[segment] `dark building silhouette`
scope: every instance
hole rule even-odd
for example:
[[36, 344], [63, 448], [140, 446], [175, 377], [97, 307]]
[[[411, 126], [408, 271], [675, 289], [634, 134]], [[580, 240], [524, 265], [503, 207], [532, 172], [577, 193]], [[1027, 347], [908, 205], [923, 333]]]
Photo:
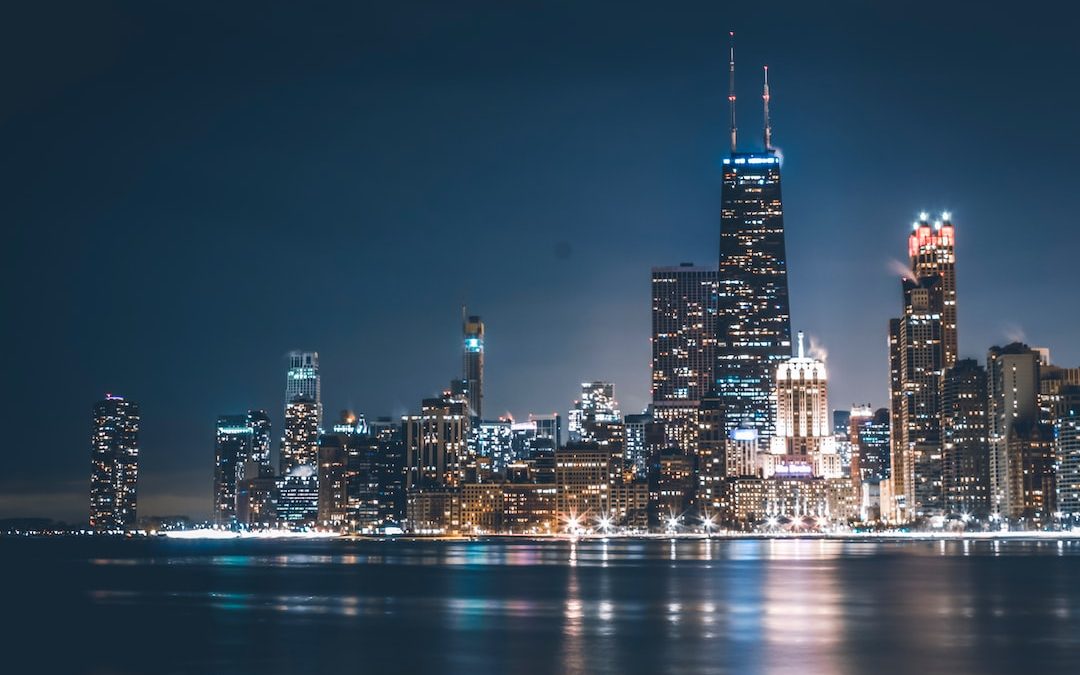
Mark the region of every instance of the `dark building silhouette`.
[[91, 472], [89, 525], [91, 529], [98, 531], [113, 531], [130, 529], [135, 525], [137, 518], [137, 493], [140, 413], [138, 404], [121, 397], [107, 394], [105, 399], [96, 403], [93, 409], [93, 424], [91, 440]]

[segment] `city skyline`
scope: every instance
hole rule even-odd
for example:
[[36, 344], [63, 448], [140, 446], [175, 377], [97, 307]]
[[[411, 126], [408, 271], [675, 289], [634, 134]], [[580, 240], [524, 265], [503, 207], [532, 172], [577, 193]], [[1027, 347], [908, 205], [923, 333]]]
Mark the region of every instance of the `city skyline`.
[[[347, 298], [336, 297], [312, 326], [250, 344], [246, 351], [228, 347], [217, 360], [205, 364], [215, 374], [205, 390], [207, 372], [190, 375], [177, 370], [141, 381], [134, 371], [147, 367], [147, 352], [136, 352], [125, 362], [125, 338], [106, 322], [95, 327], [114, 347], [102, 360], [117, 370], [103, 374], [95, 363], [78, 370], [70, 392], [49, 408], [77, 421], [62, 426], [55, 444], [65, 457], [59, 475], [77, 482], [72, 494], [83, 508], [69, 515], [61, 497], [37, 511], [26, 510], [36, 492], [22, 486], [37, 464], [17, 464], [15, 474], [5, 478], [0, 514], [72, 517], [85, 509], [85, 457], [88, 403], [110, 388], [141, 403], [143, 417], [140, 474], [157, 474], [158, 485], [174, 481], [196, 495], [185, 506], [185, 492], [172, 495], [141, 485], [139, 514], [187, 513], [197, 517], [209, 513], [207, 493], [216, 416], [255, 408], [269, 410], [276, 436], [281, 427], [280, 367], [288, 350], [302, 348], [320, 352], [327, 387], [326, 418], [334, 418], [338, 409], [351, 408], [371, 417], [414, 412], [420, 399], [434, 395], [460, 370], [460, 336], [454, 316], [463, 301], [480, 313], [486, 325], [485, 404], [491, 418], [507, 409], [523, 419], [529, 412], [566, 414], [583, 380], [613, 381], [624, 413], [641, 410], [649, 399], [648, 288], [650, 267], [687, 261], [712, 265], [719, 227], [719, 166], [726, 134], [722, 101], [723, 31], [715, 31], [714, 52], [707, 52], [714, 88], [699, 91], [697, 122], [713, 121], [693, 134], [709, 150], [689, 160], [713, 158], [710, 166], [697, 165], [697, 198], [702, 201], [712, 189], [712, 204], [701, 203], [701, 213], [652, 218], [640, 225], [679, 233], [660, 249], [639, 235], [617, 245], [635, 251], [618, 265], [615, 282], [604, 282], [596, 271], [587, 276], [603, 293], [583, 296], [597, 311], [574, 312], [572, 301], [560, 314], [547, 305], [561, 297], [561, 284], [536, 280], [504, 290], [494, 276], [470, 278], [470, 289], [452, 288], [426, 302], [423, 322], [402, 323], [401, 330], [421, 333], [422, 343], [407, 343], [394, 358], [374, 354], [393, 345], [377, 333], [387, 325], [386, 314], [365, 307], [364, 300], [379, 305], [372, 295], [353, 296], [370, 321], [351, 326], [342, 318], [352, 306]], [[1002, 285], [987, 284], [999, 275], [993, 264], [1016, 253], [1002, 236], [995, 238], [987, 210], [974, 204], [986, 193], [954, 187], [930, 187], [915, 180], [903, 187], [908, 199], [891, 199], [869, 219], [872, 230], [848, 228], [874, 242], [866, 267], [835, 264], [849, 242], [841, 240], [823, 248], [808, 241], [807, 230], [820, 223], [804, 201], [812, 187], [810, 140], [796, 137], [796, 111], [812, 104], [793, 63], [773, 67], [774, 125], [792, 166], [785, 165], [785, 193], [793, 323], [815, 336], [835, 355], [828, 362], [833, 407], [869, 400], [875, 408], [888, 404], [886, 321], [896, 312], [896, 275], [889, 265], [903, 249], [905, 226], [921, 211], [954, 211], [962, 259], [958, 285], [963, 299], [959, 356], [982, 358], [991, 345], [1011, 342], [1009, 322], [1028, 327], [1027, 343], [1050, 348], [1054, 361], [1069, 365], [1080, 360], [1063, 312], [1051, 312], [1043, 325], [1026, 320], [1023, 303], [1007, 304], [1010, 316], [985, 317]], [[564, 275], [581, 269], [578, 259], [593, 249], [565, 232], [566, 240], [556, 238], [544, 267]], [[587, 317], [581, 333], [531, 359], [520, 357], [537, 344], [523, 334], [540, 327], [551, 341], [566, 319]], [[740, 58], [748, 82], [767, 52], [770, 62], [784, 63], [783, 52], [746, 30]], [[175, 415], [163, 390], [205, 393], [200, 405]], [[819, 275], [832, 275], [857, 292], [857, 297], [831, 297]], [[1069, 303], [1070, 287], [1039, 281], [1036, 286], [1052, 301]], [[525, 290], [535, 305], [527, 316], [548, 314], [548, 322], [523, 321], [516, 295]], [[398, 380], [383, 376], [371, 360], [387, 361], [401, 372]], [[135, 320], [133, 332], [140, 339], [155, 340], [152, 330]], [[552, 375], [541, 374], [544, 359], [565, 359]], [[581, 212], [604, 207], [609, 198], [581, 202]], [[743, 130], [754, 129], [752, 109], [743, 108]], [[839, 305], [860, 305], [857, 324]], [[127, 279], [133, 272], [122, 256], [114, 259]], [[754, 101], [754, 87], [740, 86], [742, 100]], [[198, 300], [198, 294], [180, 297], [181, 310]], [[335, 276], [322, 276], [325, 291], [335, 290]], [[842, 196], [839, 189], [820, 197], [819, 204]], [[509, 273], [503, 260], [493, 260], [493, 270]], [[1059, 227], [1057, 242], [1077, 236]], [[248, 333], [241, 331], [224, 341], [243, 342]], [[865, 226], [864, 218], [848, 213], [847, 221]], [[232, 292], [251, 289], [233, 279]], [[597, 176], [586, 171], [578, 176], [587, 183]], [[997, 334], [987, 328], [995, 320], [1002, 323]], [[855, 333], [857, 340], [841, 339], [841, 333]], [[642, 166], [643, 177], [660, 171]], [[58, 402], [78, 398], [82, 402], [72, 406]], [[77, 471], [66, 468], [68, 452]], [[183, 464], [197, 467], [184, 477]], [[153, 266], [133, 268], [151, 274]], [[221, 339], [227, 332], [207, 331]], [[700, 242], [687, 245], [691, 233]], [[404, 268], [392, 281], [406, 277]]]

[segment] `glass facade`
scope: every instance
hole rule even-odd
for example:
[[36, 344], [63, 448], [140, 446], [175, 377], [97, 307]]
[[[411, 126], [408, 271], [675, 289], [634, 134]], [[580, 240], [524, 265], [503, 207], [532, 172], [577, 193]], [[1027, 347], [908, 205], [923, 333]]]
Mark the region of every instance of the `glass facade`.
[[774, 431], [775, 409], [772, 388], [777, 366], [791, 356], [790, 314], [781, 188], [780, 157], [774, 152], [760, 153], [733, 153], [723, 164], [722, 209], [721, 214], [716, 359], [714, 376], [716, 391], [724, 403], [728, 430], [741, 427], [758, 429], [761, 443], [767, 448]]

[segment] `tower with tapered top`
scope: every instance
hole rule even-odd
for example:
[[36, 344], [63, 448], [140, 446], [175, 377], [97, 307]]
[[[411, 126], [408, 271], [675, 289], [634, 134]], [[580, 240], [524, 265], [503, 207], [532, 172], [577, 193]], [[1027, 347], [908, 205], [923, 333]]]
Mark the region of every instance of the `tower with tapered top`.
[[769, 109], [770, 95], [767, 70], [763, 96], [765, 118], [763, 151], [743, 152], [738, 149], [735, 120], [734, 51], [732, 46], [729, 61], [730, 154], [723, 162], [719, 268], [717, 337], [714, 379], [716, 393], [724, 405], [726, 425], [729, 429], [740, 427], [757, 429], [762, 448], [767, 448], [775, 431], [776, 407], [773, 386], [778, 366], [791, 355], [791, 332], [781, 184], [781, 157], [773, 147]]

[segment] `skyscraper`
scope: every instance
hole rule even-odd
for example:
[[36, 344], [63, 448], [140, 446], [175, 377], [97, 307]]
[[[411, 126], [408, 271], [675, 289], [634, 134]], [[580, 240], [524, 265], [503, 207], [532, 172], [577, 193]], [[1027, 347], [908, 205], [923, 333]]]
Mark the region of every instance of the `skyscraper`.
[[112, 531], [128, 529], [135, 525], [137, 513], [137, 488], [139, 445], [138, 440], [140, 417], [138, 404], [107, 393], [105, 399], [96, 403], [93, 409], [93, 426], [91, 440], [91, 473], [89, 522], [91, 529], [98, 531]]
[[254, 430], [248, 423], [248, 415], [224, 415], [217, 418], [215, 448], [214, 493], [214, 522], [220, 525], [231, 525], [237, 520], [237, 497], [239, 484], [244, 478], [244, 466], [252, 455]]
[[306, 352], [294, 351], [289, 354], [289, 368], [287, 374], [286, 403], [298, 400], [304, 400], [313, 401], [318, 404], [318, 413], [319, 425], [322, 419], [321, 379], [319, 373], [319, 358], [317, 352]]
[[799, 333], [797, 354], [779, 365], [775, 376], [776, 398], [776, 417], [770, 452], [762, 455], [764, 476], [778, 475], [797, 475], [809, 469], [811, 475], [837, 479], [841, 474], [841, 461], [835, 450], [835, 440], [830, 431], [830, 411], [828, 406], [827, 375], [824, 362], [805, 356], [802, 333]]
[[475, 419], [481, 419], [482, 413], [484, 357], [484, 325], [479, 316], [474, 316], [463, 317], [463, 383], [470, 416]]
[[652, 401], [671, 401], [700, 400], [713, 388], [712, 374], [715, 357], [717, 272], [715, 268], [695, 266], [690, 262], [673, 267], [653, 267], [652, 272]]
[[318, 436], [322, 421], [321, 383], [319, 372], [319, 361], [317, 352], [292, 352], [289, 356], [289, 367], [287, 375], [284, 435], [281, 446], [280, 472], [283, 477], [299, 465], [306, 464], [314, 468], [318, 465]]
[[730, 63], [731, 153], [723, 162], [722, 209], [721, 214], [716, 359], [714, 377], [716, 390], [724, 403], [727, 428], [741, 427], [758, 429], [761, 443], [767, 448], [774, 431], [774, 403], [771, 396], [776, 367], [791, 356], [791, 335], [781, 182], [781, 157], [771, 146], [771, 128], [768, 116], [769, 93], [767, 75], [763, 99], [765, 104], [765, 147], [763, 152], [738, 152], [736, 139], [734, 78], [734, 54], [732, 49]]
[[989, 515], [990, 493], [990, 463], [987, 422], [987, 371], [973, 359], [958, 359], [953, 366], [945, 371], [942, 393], [943, 477], [945, 508], [946, 512], [984, 518]]
[[420, 414], [403, 417], [406, 454], [406, 490], [451, 488], [460, 486], [461, 481], [462, 462], [466, 451], [466, 438], [469, 425], [466, 404], [441, 398], [423, 399]]
[[901, 520], [941, 514], [944, 504], [942, 486], [942, 459], [940, 394], [944, 364], [944, 353], [942, 348], [943, 300], [940, 277], [934, 275], [915, 279], [902, 278], [904, 315], [890, 322], [890, 361], [892, 369], [891, 398], [893, 406], [892, 445], [892, 489], [896, 502], [887, 509]]
[[311, 400], [300, 398], [286, 403], [284, 425], [284, 435], [281, 446], [280, 473], [282, 477], [301, 465], [317, 466], [318, 461], [318, 439], [320, 424], [319, 404]]
[[1002, 518], [1044, 517], [1048, 506], [1050, 486], [1052, 467], [1052, 430], [1041, 423], [1038, 403], [1041, 358], [1039, 352], [1021, 343], [1012, 343], [1004, 347], [992, 346], [987, 355], [988, 417], [990, 455], [991, 511]]
[[940, 285], [942, 296], [942, 319], [941, 338], [944, 368], [951, 368], [958, 358], [956, 273], [955, 258], [955, 234], [950, 212], [944, 212], [939, 220], [930, 223], [928, 214], [923, 212], [914, 226], [908, 240], [910, 265], [917, 278], [937, 276], [941, 279]]

